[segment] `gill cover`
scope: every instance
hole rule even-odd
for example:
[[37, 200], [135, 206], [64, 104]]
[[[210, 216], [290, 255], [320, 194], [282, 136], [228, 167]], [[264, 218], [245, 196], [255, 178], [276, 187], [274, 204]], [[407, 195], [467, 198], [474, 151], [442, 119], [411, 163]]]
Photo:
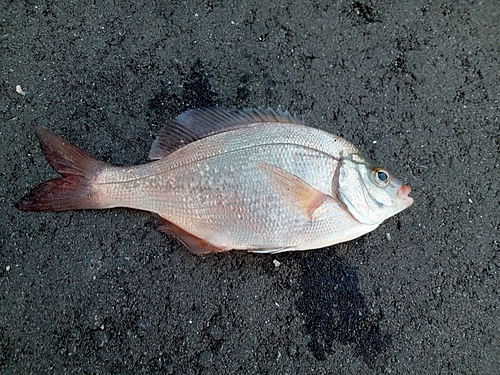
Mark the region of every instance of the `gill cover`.
[[409, 202], [410, 197], [398, 197], [398, 191], [402, 186], [402, 182], [385, 169], [377, 166], [369, 159], [359, 154], [351, 154], [344, 158], [340, 171], [338, 181], [338, 195], [349, 211], [359, 222], [370, 225], [379, 224], [389, 217], [409, 206], [413, 202]]

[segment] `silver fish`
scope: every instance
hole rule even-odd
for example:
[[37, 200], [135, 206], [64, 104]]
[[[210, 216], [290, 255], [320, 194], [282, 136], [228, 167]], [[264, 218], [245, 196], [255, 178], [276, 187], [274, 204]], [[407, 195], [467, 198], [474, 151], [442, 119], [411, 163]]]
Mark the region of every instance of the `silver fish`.
[[159, 230], [177, 237], [194, 253], [201, 254], [235, 249], [271, 253], [319, 248], [354, 239], [377, 228], [380, 223], [411, 205], [410, 189], [388, 171], [363, 156], [356, 147], [341, 137], [304, 125], [302, 121], [286, 112], [269, 110], [228, 110], [209, 108], [184, 112], [172, 121], [154, 143], [148, 156], [155, 161], [142, 165], [118, 167], [97, 160], [45, 129], [34, 127], [47, 160], [62, 177], [42, 183], [19, 201], [17, 208], [26, 211], [53, 211], [126, 207], [154, 212], [159, 220]]

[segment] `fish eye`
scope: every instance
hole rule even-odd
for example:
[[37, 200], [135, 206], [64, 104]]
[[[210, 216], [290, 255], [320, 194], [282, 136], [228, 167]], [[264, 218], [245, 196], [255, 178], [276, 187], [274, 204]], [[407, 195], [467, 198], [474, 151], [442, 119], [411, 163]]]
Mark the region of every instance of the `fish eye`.
[[374, 168], [372, 171], [372, 175], [375, 182], [376, 183], [381, 186], [386, 186], [389, 184], [389, 180], [390, 180], [389, 174], [386, 170], [378, 168]]
[[379, 181], [384, 182], [388, 179], [388, 174], [383, 171], [377, 171], [377, 177]]

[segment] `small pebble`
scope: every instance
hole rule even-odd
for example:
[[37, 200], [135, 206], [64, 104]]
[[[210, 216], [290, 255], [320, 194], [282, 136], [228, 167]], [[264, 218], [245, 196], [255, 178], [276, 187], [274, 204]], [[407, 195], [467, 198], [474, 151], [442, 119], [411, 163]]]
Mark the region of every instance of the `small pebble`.
[[16, 92], [19, 94], [24, 96], [26, 93], [22, 88], [20, 85], [16, 85]]

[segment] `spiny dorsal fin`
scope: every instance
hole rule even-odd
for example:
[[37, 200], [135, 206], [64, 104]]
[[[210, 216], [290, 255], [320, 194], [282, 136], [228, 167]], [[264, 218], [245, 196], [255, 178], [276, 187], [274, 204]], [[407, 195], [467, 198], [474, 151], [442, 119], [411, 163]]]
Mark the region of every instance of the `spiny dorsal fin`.
[[301, 119], [292, 115], [287, 111], [268, 109], [245, 109], [241, 110], [214, 108], [202, 108], [204, 109], [189, 110], [179, 115], [167, 125], [156, 139], [153, 144], [149, 154], [150, 159], [160, 159], [187, 144], [214, 134], [222, 132], [269, 122], [278, 123], [283, 123], [304, 124]]

